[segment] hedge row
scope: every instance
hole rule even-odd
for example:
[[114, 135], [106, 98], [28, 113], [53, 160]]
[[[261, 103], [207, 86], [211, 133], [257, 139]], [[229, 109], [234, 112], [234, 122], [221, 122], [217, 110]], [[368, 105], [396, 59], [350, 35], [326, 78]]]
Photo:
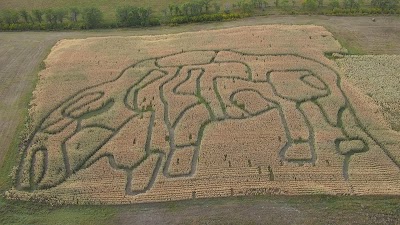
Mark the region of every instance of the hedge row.
[[[161, 25], [160, 19], [152, 15], [151, 9], [131, 6], [119, 7], [116, 11], [117, 22], [105, 23], [103, 19], [103, 14], [98, 8], [87, 8], [80, 10], [76, 8], [72, 8], [68, 10], [59, 9], [33, 10], [30, 13], [25, 10], [16, 11], [14, 10], [5, 10], [0, 13], [0, 30], [7, 31], [40, 30], [77, 30], [99, 28], [106, 28], [104, 29], [123, 27], [137, 27], [156, 26]], [[240, 10], [237, 12], [228, 12], [231, 10], [226, 10], [222, 13], [217, 12], [213, 13], [207, 13], [208, 10], [204, 10], [203, 14], [198, 15], [192, 14], [186, 14], [180, 13], [172, 14], [172, 6], [170, 15], [166, 15], [162, 23], [169, 25], [173, 25], [189, 23], [197, 23], [215, 21], [231, 20], [251, 16], [251, 12]], [[312, 11], [304, 10], [285, 10], [289, 14], [305, 14], [344, 15], [363, 15], [386, 14], [400, 14], [400, 8], [393, 9], [371, 8], [356, 8], [348, 9], [336, 7], [332, 9], [321, 9]]]
[[170, 21], [168, 22], [172, 25], [189, 23], [193, 23], [208, 22], [215, 21], [232, 20], [236, 19], [250, 16], [249, 14], [229, 13], [230, 14], [224, 13], [218, 13], [214, 14], [205, 14], [197, 16], [175, 16], [171, 17]]

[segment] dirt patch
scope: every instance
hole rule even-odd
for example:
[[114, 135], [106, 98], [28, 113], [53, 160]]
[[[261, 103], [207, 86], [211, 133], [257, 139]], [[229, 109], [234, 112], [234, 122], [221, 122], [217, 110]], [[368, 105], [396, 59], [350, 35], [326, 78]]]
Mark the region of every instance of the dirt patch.
[[295, 207], [272, 201], [267, 201], [263, 202], [257, 201], [254, 203], [234, 201], [215, 205], [213, 204], [192, 205], [191, 207], [185, 209], [181, 206], [164, 207], [160, 208], [156, 207], [141, 208], [132, 212], [128, 212], [121, 214], [115, 219], [115, 223], [122, 224], [131, 224], [135, 220], [134, 224], [147, 224], [151, 225], [162, 224], [263, 224], [267, 222], [273, 224], [303, 224], [307, 223], [307, 212], [301, 211]]
[[388, 202], [384, 203], [384, 198], [378, 199], [365, 199], [362, 201], [356, 198], [350, 200], [345, 197], [321, 198], [312, 196], [306, 197], [291, 197], [257, 196], [258, 197], [235, 198], [230, 198], [214, 200], [207, 199], [156, 204], [149, 204], [137, 205], [126, 210], [118, 215], [111, 223], [124, 224], [230, 224], [326, 224], [398, 224], [400, 221], [400, 217], [394, 214], [375, 211], [373, 205], [388, 204]]

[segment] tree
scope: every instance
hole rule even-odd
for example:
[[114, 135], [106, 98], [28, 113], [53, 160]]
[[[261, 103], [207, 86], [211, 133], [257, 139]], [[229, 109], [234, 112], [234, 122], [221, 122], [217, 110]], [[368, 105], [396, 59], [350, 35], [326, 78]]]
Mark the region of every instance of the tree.
[[97, 8], [93, 7], [88, 7], [90, 8], [84, 8], [82, 12], [83, 19], [85, 24], [88, 29], [97, 28], [102, 24], [103, 17], [103, 13]]
[[152, 12], [150, 8], [146, 8], [140, 7], [138, 9], [139, 18], [139, 22], [141, 26], [148, 26], [149, 24], [150, 19]]
[[3, 11], [3, 20], [9, 25], [18, 23], [19, 17], [19, 16], [18, 12], [17, 12], [13, 10], [7, 10]]
[[67, 11], [63, 9], [58, 9], [54, 11], [54, 12], [56, 19], [59, 23], [63, 23], [63, 21], [67, 14]]
[[210, 5], [212, 1], [213, 0], [202, 0], [200, 3], [200, 5], [204, 6], [205, 8], [206, 13], [210, 12], [209, 11]]
[[303, 7], [308, 11], [315, 11], [317, 9], [318, 5], [317, 0], [305, 0], [303, 3]]
[[329, 4], [329, 5], [332, 9], [336, 8], [340, 8], [339, 0], [331, 0]]
[[57, 22], [57, 17], [55, 12], [51, 9], [47, 9], [45, 12], [45, 17], [47, 22], [51, 24], [56, 24]]
[[343, 2], [344, 8], [349, 9], [356, 9], [360, 8], [361, 4], [361, 0], [344, 0]]
[[230, 13], [231, 8], [231, 4], [229, 3], [225, 3], [224, 8], [224, 12], [228, 14]]
[[43, 15], [44, 13], [40, 10], [32, 10], [33, 17], [34, 17], [37, 22], [41, 23], [43, 20]]
[[173, 13], [175, 6], [173, 4], [169, 4], [168, 6], [169, 12], [172, 17]]
[[324, 4], [324, 0], [318, 0], [318, 8], [322, 8]]
[[185, 15], [185, 16], [189, 16], [190, 10], [190, 3], [188, 2], [186, 2], [181, 5], [181, 9]]
[[263, 6], [263, 0], [251, 0], [252, 4], [254, 8], [260, 8], [260, 10]]
[[279, 0], [275, 0], [275, 7], [279, 7]]
[[214, 11], [215, 13], [219, 13], [221, 8], [220, 4], [216, 3], [213, 3]]
[[399, 5], [400, 0], [371, 0], [371, 6], [375, 7], [380, 8], [383, 10], [385, 10], [396, 9]]
[[116, 13], [117, 20], [120, 25], [125, 27], [144, 26], [148, 26], [150, 23], [151, 16], [152, 12], [150, 8], [137, 7], [131, 6], [125, 6], [117, 8], [117, 15]]
[[70, 13], [70, 20], [73, 22], [77, 22], [78, 19], [77, 19], [80, 12], [78, 8], [76, 7], [72, 7], [69, 9]]
[[253, 8], [254, 8], [252, 4], [251, 3], [246, 1], [247, 2], [242, 2], [240, 9], [245, 13], [249, 13], [249, 14], [253, 13]]
[[20, 10], [19, 13], [19, 15], [23, 18], [26, 23], [29, 23], [29, 13], [25, 10]]
[[181, 11], [178, 5], [175, 5], [174, 11], [176, 16], [179, 15], [181, 15]]
[[201, 15], [203, 12], [203, 8], [204, 2], [202, 1], [198, 1], [194, 0], [190, 2], [189, 1], [190, 13], [192, 16]]
[[285, 10], [287, 10], [289, 7], [289, 0], [281, 0], [280, 7], [284, 9]]

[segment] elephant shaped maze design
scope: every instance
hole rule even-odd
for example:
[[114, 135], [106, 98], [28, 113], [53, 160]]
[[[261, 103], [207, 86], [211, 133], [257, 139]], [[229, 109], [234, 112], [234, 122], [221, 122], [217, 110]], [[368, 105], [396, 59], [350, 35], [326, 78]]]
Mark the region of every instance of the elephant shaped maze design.
[[[149, 191], [160, 174], [168, 179], [178, 179], [195, 177], [203, 135], [206, 126], [214, 122], [226, 120], [243, 120], [276, 110], [286, 135], [286, 142], [282, 149], [276, 149], [282, 162], [298, 164], [315, 164], [318, 159], [315, 143], [315, 135], [305, 103], [313, 104], [327, 123], [340, 134], [332, 140], [336, 145], [335, 153], [344, 156], [343, 167], [343, 179], [350, 179], [348, 172], [349, 160], [352, 155], [369, 151], [369, 146], [365, 136], [353, 134], [344, 129], [342, 119], [344, 114], [349, 115], [362, 132], [367, 132], [360, 123], [340, 85], [340, 77], [333, 69], [315, 60], [297, 55], [284, 54], [280, 55], [260, 55], [248, 54], [230, 50], [201, 50], [178, 53], [158, 58], [143, 60], [123, 70], [119, 76], [113, 80], [86, 88], [73, 95], [60, 104], [45, 117], [27, 142], [17, 174], [16, 189], [29, 191], [54, 187], [62, 183], [73, 174], [94, 164], [98, 160], [106, 156], [111, 167], [126, 172], [126, 194], [135, 195]], [[136, 179], [134, 172], [140, 168], [146, 171], [144, 185], [138, 188], [133, 188]], [[399, 167], [399, 163], [386, 151], [388, 157]]]

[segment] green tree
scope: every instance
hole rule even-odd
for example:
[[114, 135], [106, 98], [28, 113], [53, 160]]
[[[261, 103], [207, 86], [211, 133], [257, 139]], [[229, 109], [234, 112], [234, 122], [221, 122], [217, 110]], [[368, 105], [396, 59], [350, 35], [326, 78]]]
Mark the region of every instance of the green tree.
[[23, 9], [24, 10], [20, 10], [19, 13], [19, 14], [23, 19], [26, 23], [29, 23], [29, 16], [30, 16], [28, 12], [27, 11]]
[[9, 25], [18, 23], [19, 19], [19, 13], [13, 10], [4, 10], [3, 13], [3, 19], [5, 23], [9, 24]]
[[349, 9], [356, 9], [360, 8], [362, 2], [360, 1], [362, 0], [344, 0], [343, 2], [344, 8]]
[[221, 8], [220, 4], [216, 3], [213, 3], [214, 11], [215, 13], [219, 13]]
[[306, 9], [308, 11], [315, 11], [317, 9], [318, 5], [317, 0], [304, 0], [303, 5], [304, 9]]
[[168, 7], [170, 15], [171, 16], [173, 16], [173, 12], [174, 12], [175, 5], [171, 4], [169, 4]]
[[200, 5], [204, 6], [206, 14], [207, 13], [209, 13], [209, 9], [211, 5], [212, 0], [201, 0]]
[[324, 5], [324, 0], [318, 0], [318, 8], [322, 8]]
[[371, 6], [375, 7], [380, 8], [383, 10], [387, 10], [394, 9], [398, 8], [400, 0], [371, 0]]
[[229, 3], [225, 3], [224, 8], [224, 12], [228, 14], [230, 13], [231, 9], [231, 4]]
[[43, 15], [44, 13], [40, 10], [35, 9], [37, 10], [32, 10], [33, 17], [34, 17], [37, 22], [41, 23], [43, 20]]
[[139, 7], [138, 9], [139, 17], [139, 21], [141, 26], [147, 26], [149, 25], [150, 17], [151, 19], [152, 10], [149, 8]]
[[146, 26], [150, 25], [150, 21], [152, 12], [150, 8], [137, 7], [133, 6], [125, 6], [117, 8], [117, 15], [116, 13], [117, 20], [120, 26], [128, 27], [141, 26]]
[[55, 11], [51, 9], [47, 9], [46, 11], [45, 9], [45, 18], [47, 22], [48, 23], [52, 24], [56, 24], [57, 22], [57, 17], [55, 12], [53, 12]]
[[334, 9], [335, 8], [340, 8], [340, 5], [339, 0], [331, 0], [329, 4], [330, 8]]
[[263, 6], [263, 0], [251, 0], [252, 4], [254, 7], [255, 8], [259, 8], [260, 10]]
[[190, 10], [190, 3], [188, 2], [186, 2], [181, 5], [181, 10], [184, 14], [185, 16], [189, 16]]
[[59, 23], [63, 23], [63, 22], [65, 18], [68, 13], [67, 10], [63, 9], [58, 9], [54, 11], [54, 12], [56, 19]]
[[88, 7], [90, 8], [84, 8], [82, 12], [82, 16], [85, 24], [88, 29], [91, 29], [100, 27], [102, 23], [103, 19], [103, 14], [98, 8], [92, 7]]
[[182, 14], [180, 9], [178, 5], [175, 5], [174, 12], [176, 16], [179, 15], [181, 15]]
[[254, 7], [252, 3], [244, 0], [242, 0], [237, 3], [237, 4], [242, 12], [245, 13], [249, 13], [249, 14], [253, 13], [253, 11]]
[[78, 20], [78, 16], [80, 12], [80, 10], [76, 7], [72, 7], [69, 9], [70, 13], [70, 21], [73, 22], [77, 22]]
[[289, 6], [289, 0], [281, 0], [280, 7], [284, 9], [284, 10], [288, 10]]

